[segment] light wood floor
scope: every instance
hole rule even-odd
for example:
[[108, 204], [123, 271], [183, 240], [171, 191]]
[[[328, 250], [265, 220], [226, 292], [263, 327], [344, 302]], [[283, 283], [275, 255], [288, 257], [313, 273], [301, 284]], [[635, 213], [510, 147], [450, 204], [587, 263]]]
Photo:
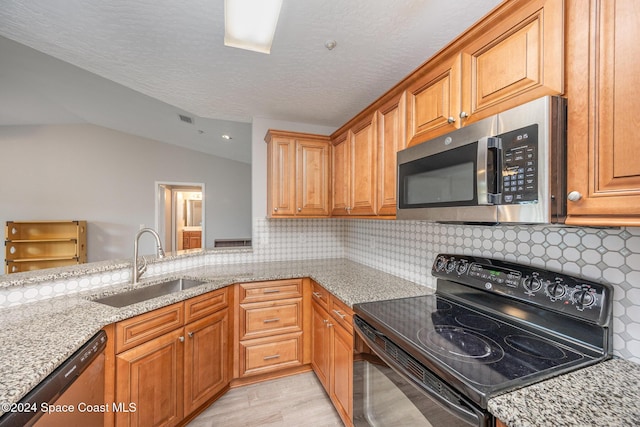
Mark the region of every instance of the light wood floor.
[[289, 427], [293, 426], [316, 427], [343, 427], [343, 424], [320, 383], [313, 372], [305, 373], [252, 385], [236, 388], [229, 391], [191, 422], [187, 427], [249, 427], [276, 426]]

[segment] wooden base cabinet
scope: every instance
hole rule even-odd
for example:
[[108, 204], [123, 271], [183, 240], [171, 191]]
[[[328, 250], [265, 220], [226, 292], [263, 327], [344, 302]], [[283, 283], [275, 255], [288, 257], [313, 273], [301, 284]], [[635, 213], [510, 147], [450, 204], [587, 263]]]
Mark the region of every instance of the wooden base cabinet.
[[121, 405], [123, 410], [114, 413], [116, 426], [174, 426], [180, 424], [195, 411], [211, 401], [226, 389], [230, 382], [230, 336], [228, 293], [227, 289], [215, 291], [116, 323], [114, 330], [115, 376], [111, 382], [115, 384], [113, 391], [107, 390], [106, 398]]
[[238, 335], [236, 339], [238, 344], [238, 377], [242, 378], [279, 371], [286, 368], [300, 367], [305, 363], [304, 356], [303, 283], [302, 279], [294, 279], [241, 284], [237, 285], [238, 299]]
[[316, 374], [329, 396], [343, 422], [348, 426], [353, 426], [353, 356], [354, 350], [352, 321], [353, 311], [317, 284], [313, 283], [312, 321], [311, 340], [311, 364]]

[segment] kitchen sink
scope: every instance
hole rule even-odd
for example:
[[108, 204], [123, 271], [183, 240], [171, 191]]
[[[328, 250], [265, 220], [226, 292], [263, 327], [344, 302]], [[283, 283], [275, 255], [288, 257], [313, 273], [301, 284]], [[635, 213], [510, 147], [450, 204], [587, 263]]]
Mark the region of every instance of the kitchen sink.
[[207, 283], [204, 281], [180, 278], [149, 286], [135, 289], [109, 296], [92, 300], [95, 302], [119, 308], [158, 297], [171, 294], [179, 291], [192, 288]]

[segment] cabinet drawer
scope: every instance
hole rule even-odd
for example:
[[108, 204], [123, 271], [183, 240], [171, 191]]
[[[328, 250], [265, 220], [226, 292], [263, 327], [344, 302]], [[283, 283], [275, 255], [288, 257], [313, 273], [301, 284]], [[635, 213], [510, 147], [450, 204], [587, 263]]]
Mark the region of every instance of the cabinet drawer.
[[261, 336], [266, 336], [290, 332], [302, 331], [302, 298], [283, 300], [275, 302], [253, 303], [254, 304], [241, 305], [241, 339], [253, 338]]
[[302, 364], [302, 332], [299, 333], [282, 335], [275, 337], [258, 339], [246, 341], [240, 343], [240, 357], [243, 364], [243, 367], [241, 376], [245, 376]]
[[213, 291], [185, 301], [185, 323], [187, 323], [214, 313], [223, 308], [228, 307], [228, 295], [227, 288]]
[[115, 351], [118, 353], [131, 348], [183, 326], [184, 322], [184, 303], [178, 303], [165, 307], [116, 323], [116, 336]]
[[329, 310], [329, 305], [330, 293], [325, 289], [314, 281], [312, 281], [312, 300], [317, 303], [326, 310]]
[[263, 282], [239, 284], [240, 294], [239, 299], [240, 303], [244, 303], [266, 301], [299, 297], [302, 297], [302, 279], [296, 279], [292, 280], [282, 280]]
[[353, 334], [353, 328], [352, 324], [353, 318], [353, 313], [352, 309], [345, 304], [334, 296], [332, 296], [330, 300], [330, 314], [335, 320], [339, 324], [345, 328], [349, 333]]

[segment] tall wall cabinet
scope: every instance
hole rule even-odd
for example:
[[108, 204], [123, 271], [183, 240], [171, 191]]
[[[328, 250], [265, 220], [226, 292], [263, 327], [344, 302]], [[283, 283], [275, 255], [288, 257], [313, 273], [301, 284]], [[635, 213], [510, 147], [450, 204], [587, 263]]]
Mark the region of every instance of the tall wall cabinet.
[[568, 216], [565, 223], [575, 225], [640, 226], [640, 140], [637, 136], [636, 115], [640, 107], [640, 98], [637, 94], [640, 83], [640, 46], [637, 41], [640, 34], [640, 10], [635, 0], [569, 0], [567, 4], [567, 42], [566, 73], [568, 105]]
[[87, 262], [87, 221], [7, 221], [5, 231], [5, 261], [5, 274], [78, 264]]

